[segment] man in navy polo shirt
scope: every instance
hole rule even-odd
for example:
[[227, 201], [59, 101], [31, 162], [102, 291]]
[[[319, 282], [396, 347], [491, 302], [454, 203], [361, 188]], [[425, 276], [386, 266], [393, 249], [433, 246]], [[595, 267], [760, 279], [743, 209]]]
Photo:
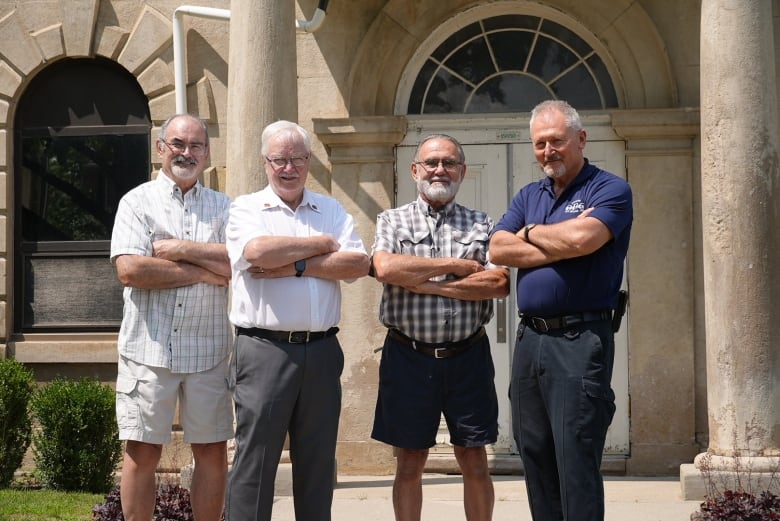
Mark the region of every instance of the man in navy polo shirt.
[[587, 139], [577, 111], [563, 100], [541, 102], [531, 113], [530, 129], [534, 155], [547, 177], [522, 188], [513, 199], [508, 210], [496, 226], [490, 242], [491, 259], [495, 264], [517, 267], [517, 300], [520, 319], [514, 352], [510, 390], [513, 418], [513, 433], [523, 460], [530, 506], [535, 521], [604, 520], [604, 496], [600, 465], [607, 431], [615, 410], [611, 380], [614, 355], [613, 311], [617, 306], [633, 216], [631, 189], [625, 181], [589, 163], [583, 154]]

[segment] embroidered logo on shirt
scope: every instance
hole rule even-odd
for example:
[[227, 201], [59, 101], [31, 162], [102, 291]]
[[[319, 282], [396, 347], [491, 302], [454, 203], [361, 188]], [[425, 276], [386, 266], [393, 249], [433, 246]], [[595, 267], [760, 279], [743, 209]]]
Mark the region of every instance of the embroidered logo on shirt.
[[575, 200], [577, 201], [570, 202], [565, 208], [564, 213], [582, 213], [585, 209], [585, 204], [580, 200]]

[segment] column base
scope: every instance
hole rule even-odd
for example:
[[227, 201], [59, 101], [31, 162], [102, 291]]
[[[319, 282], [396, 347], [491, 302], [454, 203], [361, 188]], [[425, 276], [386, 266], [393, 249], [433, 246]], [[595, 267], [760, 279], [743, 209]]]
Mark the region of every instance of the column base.
[[706, 495], [712, 495], [721, 493], [726, 490], [740, 490], [757, 495], [763, 491], [768, 490], [775, 494], [780, 494], [780, 457], [730, 457], [718, 456], [708, 453], [703, 453], [696, 456], [693, 464], [684, 464], [680, 466], [680, 478], [682, 498], [686, 500], [703, 500]]

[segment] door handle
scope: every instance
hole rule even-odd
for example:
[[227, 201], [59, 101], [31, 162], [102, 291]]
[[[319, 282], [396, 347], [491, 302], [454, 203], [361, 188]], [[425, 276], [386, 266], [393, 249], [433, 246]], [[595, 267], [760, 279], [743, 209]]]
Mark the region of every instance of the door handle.
[[507, 303], [505, 298], [496, 299], [496, 341], [499, 343], [507, 343], [506, 320], [506, 307]]

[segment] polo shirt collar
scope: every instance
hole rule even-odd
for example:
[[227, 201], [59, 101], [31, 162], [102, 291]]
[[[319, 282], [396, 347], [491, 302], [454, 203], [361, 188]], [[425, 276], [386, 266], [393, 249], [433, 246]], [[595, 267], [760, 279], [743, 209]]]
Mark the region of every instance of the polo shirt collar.
[[[590, 164], [587, 158], [584, 158], [584, 164], [581, 170], [569, 184], [564, 191], [568, 191], [571, 189], [584, 183], [595, 174], [598, 168]], [[554, 193], [553, 185], [555, 181], [551, 178], [546, 176], [541, 180], [544, 187]]]

